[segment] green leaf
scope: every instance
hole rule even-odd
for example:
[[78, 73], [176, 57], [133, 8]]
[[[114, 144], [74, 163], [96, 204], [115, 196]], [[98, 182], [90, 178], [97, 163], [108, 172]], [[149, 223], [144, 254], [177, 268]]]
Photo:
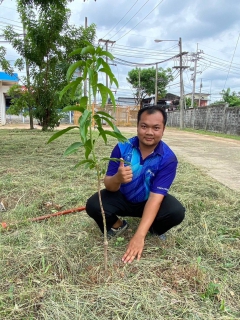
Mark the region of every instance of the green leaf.
[[115, 111], [116, 105], [115, 98], [112, 92], [108, 87], [107, 89], [108, 93], [111, 99], [114, 109]]
[[114, 77], [114, 75], [109, 64], [105, 61], [103, 60], [102, 64], [103, 68], [101, 68], [105, 70], [101, 72], [103, 72], [107, 73], [109, 77], [110, 78]]
[[86, 168], [93, 169], [95, 168], [97, 164], [95, 163], [97, 162], [92, 162], [94, 163], [90, 163], [88, 164], [87, 162], [86, 167]]
[[103, 50], [102, 49], [99, 45], [96, 49], [96, 55], [100, 55]]
[[73, 106], [69, 105], [71, 106], [67, 106], [62, 109], [63, 112], [72, 111], [77, 111], [83, 113], [85, 109], [84, 107], [77, 105], [71, 105]]
[[108, 123], [109, 126], [113, 129], [114, 129], [114, 125], [110, 119], [106, 117], [102, 116], [100, 118]]
[[98, 127], [102, 127], [101, 118], [100, 119], [99, 115], [95, 114], [93, 117]]
[[75, 50], [69, 54], [70, 57], [77, 54], [81, 54], [82, 48], [79, 48]]
[[71, 82], [63, 88], [61, 92], [60, 91], [59, 99], [61, 102], [62, 97], [68, 90], [72, 89], [72, 92], [76, 93], [75, 92], [78, 86], [82, 80], [82, 78], [78, 77], [80, 78], [78, 78], [74, 81]]
[[109, 66], [108, 68], [104, 67], [102, 67], [104, 68], [101, 68], [97, 71], [107, 74], [109, 77], [112, 73], [112, 72]]
[[60, 90], [59, 99], [61, 102], [62, 97], [68, 90], [72, 88], [73, 84], [73, 82], [70, 83], [63, 88], [61, 92]]
[[100, 160], [102, 161], [111, 161], [109, 160], [113, 161], [118, 162], [121, 160], [119, 158], [115, 158], [105, 157]]
[[[82, 110], [85, 110], [87, 108], [88, 98], [87, 96], [82, 96], [84, 97], [81, 97], [80, 102], [80, 106], [85, 109]], [[85, 111], [80, 111], [83, 112]]]
[[96, 97], [97, 91], [98, 74], [97, 72], [94, 72], [92, 76], [92, 84], [91, 82], [93, 92], [93, 96]]
[[106, 103], [108, 98], [108, 90], [107, 90], [108, 88], [102, 84], [100, 83], [98, 83], [97, 86], [100, 92], [100, 94], [102, 98], [102, 105], [103, 107]]
[[70, 126], [72, 127], [68, 127], [62, 130], [57, 132], [51, 137], [50, 138], [47, 143], [49, 143], [56, 139], [70, 130], [77, 128], [79, 127], [77, 126]]
[[71, 98], [74, 99], [76, 91], [77, 90], [79, 85], [83, 78], [82, 77], [78, 77], [75, 81], [72, 82], [71, 91]]
[[88, 139], [84, 145], [85, 149], [85, 158], [88, 159], [90, 153], [92, 152], [93, 148], [93, 147], [95, 140], [93, 140], [93, 145], [91, 139]]
[[87, 78], [88, 72], [88, 68], [86, 65], [83, 71], [83, 75], [82, 75], [84, 80], [88, 79]]
[[99, 114], [111, 119], [115, 120], [114, 117], [113, 117], [109, 114], [103, 111], [98, 111], [97, 110], [96, 115]]
[[115, 83], [116, 87], [118, 88], [119, 85], [117, 80], [115, 76], [114, 75], [113, 73], [111, 77], [109, 77], [110, 79], [110, 84]]
[[103, 139], [106, 145], [107, 142], [107, 139], [105, 131], [102, 127], [97, 127], [97, 129], [99, 132], [99, 137], [100, 135]]
[[96, 62], [96, 70], [98, 70], [100, 66], [103, 66], [103, 63], [107, 63], [102, 59], [104, 58], [99, 57]]
[[83, 146], [84, 145], [80, 142], [76, 142], [74, 143], [68, 147], [64, 153], [64, 156], [67, 156], [78, 151], [79, 148]]
[[120, 130], [118, 129], [116, 125], [114, 125], [114, 132], [120, 133], [121, 134]]
[[88, 74], [88, 79], [90, 84], [92, 84], [92, 80], [94, 72], [94, 70], [90, 68], [89, 67]]
[[79, 167], [79, 166], [87, 163], [91, 164], [95, 164], [95, 162], [91, 159], [85, 159], [83, 160], [82, 160], [75, 165], [75, 168]]
[[94, 46], [90, 45], [88, 45], [88, 46], [82, 49], [81, 53], [82, 55], [89, 54], [94, 55], [95, 54], [95, 50]]
[[110, 52], [106, 51], [103, 50], [103, 51], [99, 53], [99, 56], [106, 56], [112, 60], [114, 59], [114, 57]]
[[104, 130], [105, 134], [109, 135], [115, 138], [120, 142], [125, 142], [129, 140], [121, 134], [121, 133], [109, 131], [110, 130]]
[[83, 142], [85, 145], [86, 139], [87, 141], [88, 125], [90, 124], [91, 120], [91, 111], [85, 109], [83, 113], [80, 117], [79, 119], [79, 123], [80, 135]]
[[76, 70], [77, 69], [80, 67], [85, 65], [85, 61], [79, 60], [81, 61], [78, 61], [74, 63], [71, 65], [70, 66], [68, 69], [67, 74], [67, 81], [71, 81], [70, 80], [73, 74]]

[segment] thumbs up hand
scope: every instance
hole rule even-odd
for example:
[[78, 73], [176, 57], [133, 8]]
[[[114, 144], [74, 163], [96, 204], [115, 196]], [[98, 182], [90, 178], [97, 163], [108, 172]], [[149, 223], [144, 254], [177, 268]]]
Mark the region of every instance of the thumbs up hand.
[[130, 166], [124, 166], [124, 161], [121, 157], [120, 160], [120, 164], [119, 166], [117, 175], [120, 183], [129, 183], [132, 179], [133, 175], [132, 170]]

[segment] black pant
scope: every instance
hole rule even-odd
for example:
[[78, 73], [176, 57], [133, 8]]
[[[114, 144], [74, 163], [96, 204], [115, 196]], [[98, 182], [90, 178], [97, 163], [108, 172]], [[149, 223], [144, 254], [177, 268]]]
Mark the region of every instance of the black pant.
[[[108, 230], [115, 224], [118, 219], [118, 216], [142, 217], [143, 212], [146, 201], [139, 203], [135, 204], [127, 201], [120, 191], [113, 192], [103, 189], [101, 192], [101, 196], [106, 218], [107, 230]], [[173, 227], [181, 223], [184, 218], [185, 214], [185, 209], [179, 201], [174, 197], [168, 194], [164, 198], [161, 205], [157, 215], [150, 229], [151, 232], [161, 235]], [[103, 232], [103, 223], [102, 216], [99, 203], [98, 193], [96, 193], [87, 200], [86, 206], [86, 210], [87, 214], [95, 220], [102, 232]]]

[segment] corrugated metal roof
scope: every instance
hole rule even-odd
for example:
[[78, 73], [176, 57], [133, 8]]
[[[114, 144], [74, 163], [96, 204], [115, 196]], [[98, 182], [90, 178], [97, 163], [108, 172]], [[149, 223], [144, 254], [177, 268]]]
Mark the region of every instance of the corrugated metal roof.
[[18, 75], [17, 73], [13, 73], [13, 75], [10, 75], [4, 72], [0, 72], [0, 81], [9, 81], [18, 82], [19, 78], [18, 79]]

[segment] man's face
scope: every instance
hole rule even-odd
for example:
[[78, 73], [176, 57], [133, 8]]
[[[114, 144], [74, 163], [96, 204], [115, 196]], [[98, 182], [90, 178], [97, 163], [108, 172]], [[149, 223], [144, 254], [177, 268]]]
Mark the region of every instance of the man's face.
[[165, 127], [164, 124], [164, 119], [162, 113], [158, 111], [152, 114], [148, 114], [145, 110], [141, 116], [140, 120], [137, 127], [137, 132], [139, 140], [139, 146], [143, 148], [149, 148], [154, 149], [159, 142], [162, 138]]

